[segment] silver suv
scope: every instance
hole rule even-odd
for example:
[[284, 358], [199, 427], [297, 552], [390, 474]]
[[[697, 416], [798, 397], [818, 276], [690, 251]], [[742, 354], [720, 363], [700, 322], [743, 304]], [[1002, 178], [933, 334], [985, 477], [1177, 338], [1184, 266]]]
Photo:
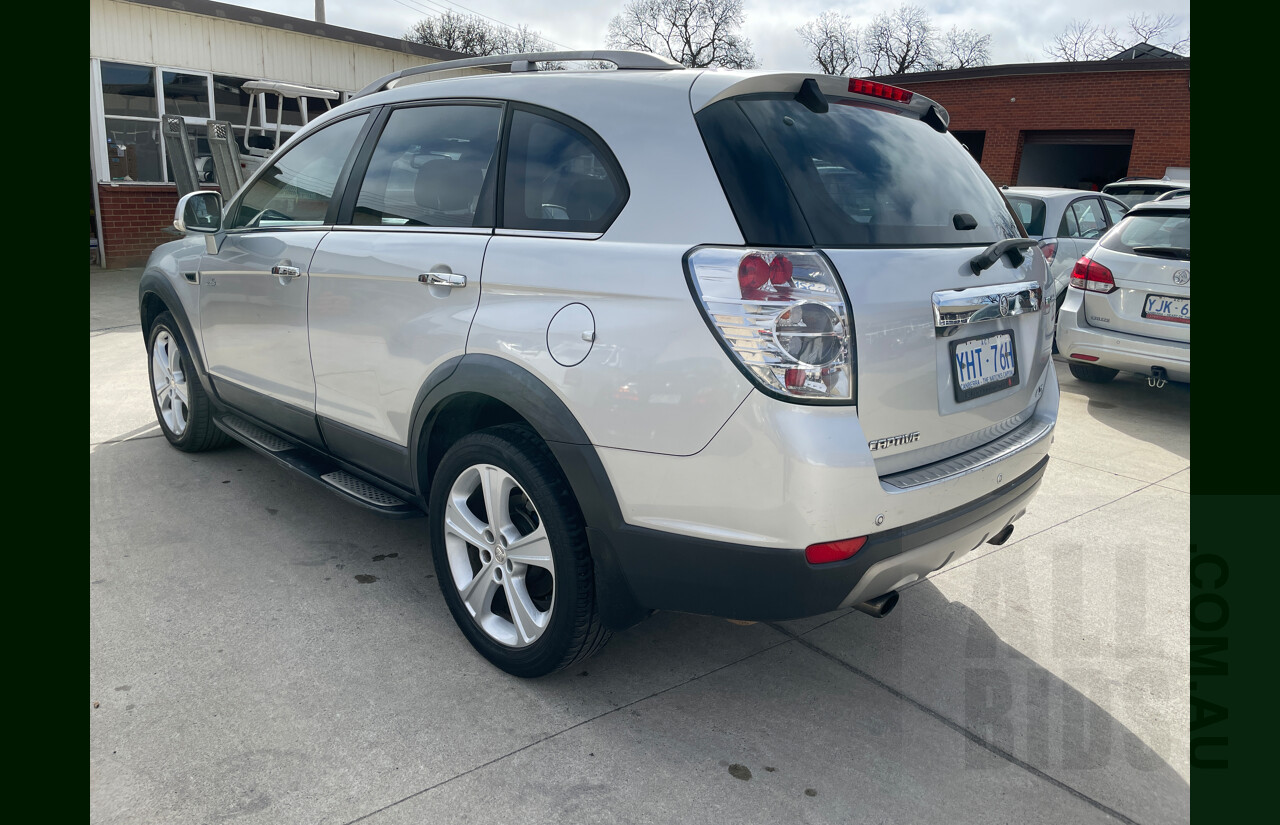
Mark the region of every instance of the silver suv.
[[[1053, 300], [1046, 264], [999, 193], [947, 129], [948, 113], [920, 94], [862, 79], [782, 73], [690, 70], [648, 53], [595, 52], [508, 56], [439, 63], [386, 77], [303, 129], [223, 205], [217, 192], [196, 192], [181, 200], [175, 225], [188, 236], [154, 251], [139, 295], [156, 409], [166, 438], [190, 452], [237, 440], [312, 478], [349, 501], [392, 517], [427, 514], [430, 549], [447, 606], [474, 647], [504, 671], [527, 677], [569, 666], [656, 608], [751, 620], [786, 620], [851, 606], [878, 617], [894, 607], [898, 590], [985, 544], [1006, 542], [1044, 475], [1060, 397], [1052, 364]], [[536, 71], [539, 61], [612, 61], [617, 71]], [[419, 82], [432, 73], [485, 64], [510, 71]]]

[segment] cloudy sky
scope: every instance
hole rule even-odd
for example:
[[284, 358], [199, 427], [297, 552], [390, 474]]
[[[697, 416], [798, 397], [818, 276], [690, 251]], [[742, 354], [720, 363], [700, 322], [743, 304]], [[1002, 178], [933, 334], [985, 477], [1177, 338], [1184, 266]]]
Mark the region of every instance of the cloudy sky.
[[[956, 25], [992, 35], [992, 63], [1014, 63], [1046, 60], [1042, 48], [1073, 19], [1085, 18], [1122, 29], [1130, 15], [1167, 13], [1181, 17], [1183, 30], [1189, 32], [1189, 0], [1044, 0], [1036, 5], [1010, 0], [912, 0], [930, 11], [934, 21], [942, 30]], [[336, 25], [398, 37], [415, 21], [447, 8], [464, 13], [478, 13], [511, 25], [525, 24], [555, 42], [572, 49], [605, 48], [608, 20], [620, 11], [626, 0], [460, 0], [325, 0], [327, 21]], [[826, 10], [836, 8], [864, 24], [880, 11], [897, 6], [901, 0], [864, 4], [840, 3], [833, 0], [745, 0], [746, 22], [744, 29], [765, 69], [808, 69], [804, 46], [794, 29]], [[248, 0], [236, 4], [309, 19], [314, 17], [315, 0]]]

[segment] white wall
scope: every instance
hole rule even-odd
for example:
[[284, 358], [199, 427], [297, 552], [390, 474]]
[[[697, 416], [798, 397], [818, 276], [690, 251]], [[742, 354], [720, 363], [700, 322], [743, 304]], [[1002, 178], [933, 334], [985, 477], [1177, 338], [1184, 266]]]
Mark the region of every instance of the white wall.
[[90, 0], [90, 56], [113, 61], [205, 71], [255, 79], [291, 82], [354, 92], [372, 81], [391, 72], [436, 61], [421, 56], [197, 14], [112, 0]]

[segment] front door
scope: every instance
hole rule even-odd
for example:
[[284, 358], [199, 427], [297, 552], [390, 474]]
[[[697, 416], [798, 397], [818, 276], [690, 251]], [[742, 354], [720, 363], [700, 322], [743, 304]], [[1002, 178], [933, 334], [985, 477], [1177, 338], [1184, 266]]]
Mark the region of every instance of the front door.
[[203, 354], [221, 399], [250, 414], [308, 440], [315, 440], [315, 383], [311, 365], [307, 328], [309, 270], [314, 252], [331, 227], [334, 192], [368, 115], [362, 114], [333, 123], [305, 137], [272, 162], [227, 212], [227, 233], [216, 254], [205, 254], [200, 272], [200, 322]]

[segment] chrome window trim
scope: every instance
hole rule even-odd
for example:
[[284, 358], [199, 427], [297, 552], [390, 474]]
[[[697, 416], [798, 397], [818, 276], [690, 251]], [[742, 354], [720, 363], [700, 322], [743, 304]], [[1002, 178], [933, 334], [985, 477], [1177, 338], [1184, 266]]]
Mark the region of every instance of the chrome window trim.
[[497, 228], [494, 233], [498, 235], [555, 238], [586, 240], [596, 240], [602, 237], [604, 233], [578, 232], [547, 230], [517, 229]]

